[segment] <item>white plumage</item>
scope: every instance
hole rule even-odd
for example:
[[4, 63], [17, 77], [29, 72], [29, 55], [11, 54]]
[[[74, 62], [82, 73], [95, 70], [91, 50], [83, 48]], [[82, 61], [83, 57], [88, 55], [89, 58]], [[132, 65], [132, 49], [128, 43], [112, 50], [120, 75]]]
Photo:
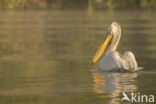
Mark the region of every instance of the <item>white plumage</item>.
[[[143, 68], [138, 68], [138, 67], [134, 54], [130, 51], [125, 51], [123, 55], [119, 54], [116, 50], [118, 44], [121, 36], [121, 29], [119, 24], [115, 22], [113, 22], [110, 26], [108, 30], [107, 38], [110, 35], [112, 35], [112, 38], [110, 39], [110, 43], [109, 40], [107, 41], [108, 43], [109, 41], [108, 45], [106, 44], [107, 50], [106, 55], [101, 59], [100, 64], [100, 69], [103, 71], [109, 71], [113, 70], [118, 71], [137, 71]], [[98, 54], [100, 53], [99, 50], [98, 51], [95, 57], [94, 56], [94, 60], [98, 55], [99, 58]], [[106, 49], [103, 49], [102, 52], [103, 54], [103, 51]], [[96, 62], [95, 60], [94, 62]], [[105, 44], [106, 42], [104, 43]]]
[[117, 51], [113, 51], [111, 52], [110, 52], [106, 55], [104, 57], [100, 62], [100, 69], [104, 71], [116, 70], [117, 71], [125, 71], [123, 70], [128, 71], [136, 71], [138, 70], [137, 63], [135, 59], [134, 54], [132, 52], [128, 51], [123, 54], [123, 56], [121, 56]]

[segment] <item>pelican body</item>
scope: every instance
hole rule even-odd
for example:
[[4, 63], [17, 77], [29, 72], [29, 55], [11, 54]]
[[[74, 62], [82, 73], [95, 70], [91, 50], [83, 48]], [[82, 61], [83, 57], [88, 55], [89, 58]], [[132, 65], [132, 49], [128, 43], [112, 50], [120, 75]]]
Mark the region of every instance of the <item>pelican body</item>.
[[123, 52], [125, 53], [122, 55], [116, 51], [118, 44], [120, 40], [121, 34], [121, 30], [120, 26], [117, 22], [113, 22], [108, 29], [108, 32], [104, 43], [102, 44], [101, 45], [99, 49], [93, 59], [93, 63], [94, 63], [98, 60], [100, 59], [100, 58], [103, 54], [107, 47], [106, 55], [105, 53], [104, 57], [101, 59], [100, 64], [100, 69], [103, 71], [114, 71], [112, 70], [119, 71], [137, 71], [143, 68], [138, 67], [134, 54], [130, 51]]

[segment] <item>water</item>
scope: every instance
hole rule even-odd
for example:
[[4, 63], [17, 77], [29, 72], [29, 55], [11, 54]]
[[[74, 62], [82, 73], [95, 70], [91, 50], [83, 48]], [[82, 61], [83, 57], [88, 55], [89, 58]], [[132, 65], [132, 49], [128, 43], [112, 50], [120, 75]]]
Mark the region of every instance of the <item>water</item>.
[[[155, 68], [156, 56], [156, 16], [155, 12], [143, 11], [121, 11], [111, 12], [104, 11], [89, 13], [82, 11], [71, 11], [31, 10], [25, 11], [1, 11], [0, 20], [0, 103], [3, 104], [71, 104], [116, 104], [121, 102], [122, 92], [139, 92], [143, 94], [152, 95], [150, 94], [156, 95], [156, 66]], [[135, 73], [105, 73], [97, 71], [91, 71], [98, 69], [98, 63], [92, 65], [91, 61], [96, 51], [106, 35], [108, 26], [110, 25], [112, 21], [116, 21], [120, 23], [122, 28], [122, 36], [117, 50], [121, 53], [127, 50], [131, 50], [136, 56], [139, 66], [145, 67], [142, 71]]]

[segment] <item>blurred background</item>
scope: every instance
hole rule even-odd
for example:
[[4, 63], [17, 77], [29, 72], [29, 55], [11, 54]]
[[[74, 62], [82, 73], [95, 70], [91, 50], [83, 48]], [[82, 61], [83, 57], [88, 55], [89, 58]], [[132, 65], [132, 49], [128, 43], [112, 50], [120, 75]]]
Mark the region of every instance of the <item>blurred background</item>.
[[150, 9], [155, 9], [156, 7], [156, 1], [154, 0], [0, 0], [0, 8], [3, 9], [48, 9], [46, 8], [55, 9], [76, 9], [89, 10], [93, 9], [97, 10], [101, 10], [108, 9], [106, 10], [112, 9], [110, 10], [117, 9]]
[[[74, 104], [121, 104], [122, 92], [130, 93], [131, 92], [140, 92], [140, 94], [152, 95], [156, 95], [156, 64], [155, 66], [156, 58], [156, 0], [0, 0], [0, 104]], [[92, 59], [98, 48], [103, 41], [109, 26], [113, 21], [117, 21], [121, 25], [122, 31], [122, 35], [117, 49], [121, 54], [128, 50], [132, 51], [135, 55], [139, 66], [144, 67], [142, 71], [135, 73], [106, 73], [98, 72], [99, 62], [92, 64]]]

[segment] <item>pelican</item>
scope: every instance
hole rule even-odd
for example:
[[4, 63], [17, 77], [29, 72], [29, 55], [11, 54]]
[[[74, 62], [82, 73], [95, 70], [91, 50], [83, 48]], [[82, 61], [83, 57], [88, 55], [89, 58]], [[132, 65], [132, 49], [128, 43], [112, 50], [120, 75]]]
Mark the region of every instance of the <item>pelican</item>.
[[134, 54], [130, 51], [127, 51], [122, 54], [124, 55], [118, 54], [120, 53], [116, 51], [121, 35], [121, 29], [120, 25], [116, 22], [114, 22], [109, 26], [108, 31], [108, 33], [107, 34], [104, 42], [100, 47], [96, 53], [92, 61], [93, 61], [93, 63], [97, 62], [103, 54], [107, 47], [106, 55], [105, 53], [104, 57], [101, 59], [100, 64], [100, 70], [105, 71], [114, 71], [112, 70], [119, 71], [137, 71], [141, 69], [142, 69], [142, 67], [138, 67]]

